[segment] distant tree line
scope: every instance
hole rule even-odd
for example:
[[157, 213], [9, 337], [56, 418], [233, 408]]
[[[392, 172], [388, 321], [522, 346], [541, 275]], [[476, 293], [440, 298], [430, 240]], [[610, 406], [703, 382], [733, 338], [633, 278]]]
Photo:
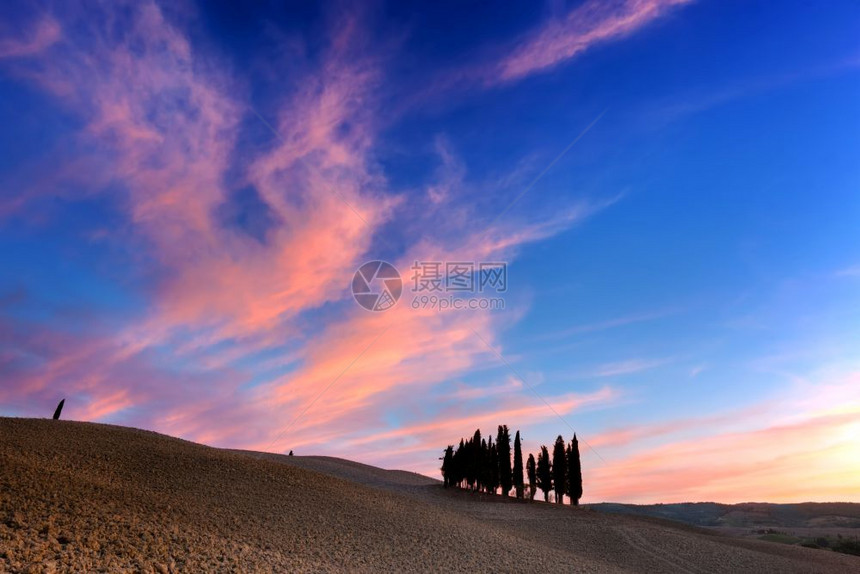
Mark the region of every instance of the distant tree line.
[[551, 456], [546, 446], [541, 446], [537, 459], [529, 453], [524, 472], [520, 433], [516, 432], [513, 445], [513, 463], [511, 459], [511, 441], [507, 425], [500, 425], [494, 442], [492, 436], [483, 439], [479, 428], [469, 439], [461, 439], [458, 446], [450, 445], [445, 449], [441, 469], [445, 488], [454, 487], [495, 494], [500, 491], [503, 496], [509, 496], [513, 489], [515, 498], [533, 500], [537, 489], [542, 490], [544, 501], [549, 502], [549, 492], [553, 492], [556, 503], [563, 503], [563, 495], [569, 496], [572, 505], [578, 505], [583, 493], [580, 454], [576, 433], [568, 445], [560, 434], [554, 443]]

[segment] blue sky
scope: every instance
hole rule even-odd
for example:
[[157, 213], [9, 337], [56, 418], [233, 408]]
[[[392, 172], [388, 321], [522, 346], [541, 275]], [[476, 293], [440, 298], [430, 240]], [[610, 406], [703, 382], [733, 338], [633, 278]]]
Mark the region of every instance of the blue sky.
[[[435, 474], [439, 449], [480, 427], [486, 433], [500, 423], [522, 429], [527, 450], [576, 431], [585, 442], [586, 501], [761, 500], [857, 500], [858, 420], [860, 413], [860, 169], [860, 50], [856, 2], [621, 1], [522, 3], [509, 7], [457, 3], [285, 4], [123, 4], [95, 7], [72, 3], [8, 5], [0, 32], [0, 265], [0, 415], [43, 416], [64, 396], [70, 418], [141, 426], [214, 445], [332, 455]], [[405, 278], [413, 261], [507, 261], [509, 282], [502, 311], [412, 310], [409, 288], [393, 310], [369, 313], [355, 304], [349, 290], [356, 268], [373, 259], [391, 261]]]

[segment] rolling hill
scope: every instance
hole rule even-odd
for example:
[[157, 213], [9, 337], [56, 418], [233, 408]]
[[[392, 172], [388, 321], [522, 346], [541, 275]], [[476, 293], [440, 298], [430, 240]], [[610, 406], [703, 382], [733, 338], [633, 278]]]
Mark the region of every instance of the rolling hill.
[[151, 432], [114, 426], [66, 421], [0, 418], [0, 571], [23, 572], [85, 571], [92, 572], [334, 572], [424, 571], [479, 572], [561, 571], [570, 572], [844, 572], [860, 570], [860, 558], [823, 551], [724, 536], [704, 529], [653, 518], [612, 514], [443, 489], [437, 481], [409, 472], [384, 470], [345, 460], [323, 457], [295, 457], [211, 448]]

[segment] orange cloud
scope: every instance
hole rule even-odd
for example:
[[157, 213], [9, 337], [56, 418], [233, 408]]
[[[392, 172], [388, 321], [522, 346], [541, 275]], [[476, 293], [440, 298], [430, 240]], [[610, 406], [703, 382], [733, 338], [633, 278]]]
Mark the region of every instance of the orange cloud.
[[[609, 456], [607, 464], [585, 467], [588, 501], [661, 502], [704, 501], [736, 502], [753, 501], [787, 502], [830, 500], [860, 501], [860, 446], [856, 440], [860, 433], [860, 398], [856, 391], [857, 376], [842, 384], [817, 386], [831, 398], [840, 397], [823, 408], [813, 402], [790, 399], [709, 419], [676, 421], [631, 431], [620, 440], [615, 432], [595, 437], [592, 442], [598, 446], [610, 447], [613, 443], [650, 438], [671, 433], [699, 431], [705, 436], [694, 439], [684, 439], [649, 448], [637, 448], [631, 455], [620, 457]], [[754, 427], [749, 430], [728, 431], [720, 429], [733, 422]], [[608, 455], [606, 447], [601, 452]]]

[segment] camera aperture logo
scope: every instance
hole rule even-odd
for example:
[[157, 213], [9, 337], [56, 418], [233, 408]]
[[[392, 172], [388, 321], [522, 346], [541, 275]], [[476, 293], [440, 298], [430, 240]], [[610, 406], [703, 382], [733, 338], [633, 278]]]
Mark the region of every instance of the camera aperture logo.
[[401, 297], [403, 284], [400, 274], [394, 266], [384, 261], [375, 260], [365, 263], [355, 272], [352, 283], [352, 293], [357, 303], [369, 311], [384, 311], [393, 307]]
[[[477, 310], [496, 311], [505, 309], [504, 298], [489, 296], [505, 294], [508, 289], [507, 263], [500, 261], [415, 261], [411, 268], [412, 273], [410, 283], [413, 296], [408, 306], [414, 310], [446, 311], [451, 310]], [[394, 307], [401, 297], [403, 289], [403, 280], [397, 269], [389, 263], [378, 259], [364, 264], [355, 272], [352, 283], [352, 293], [357, 303], [369, 311], [384, 311]]]

